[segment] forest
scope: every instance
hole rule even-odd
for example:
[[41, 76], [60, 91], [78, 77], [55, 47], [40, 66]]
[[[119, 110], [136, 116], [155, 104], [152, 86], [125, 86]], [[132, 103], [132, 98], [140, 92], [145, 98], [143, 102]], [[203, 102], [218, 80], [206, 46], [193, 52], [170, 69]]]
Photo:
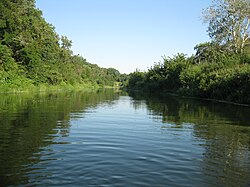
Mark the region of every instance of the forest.
[[79, 55], [74, 55], [71, 49], [72, 41], [65, 36], [59, 36], [55, 31], [55, 27], [47, 22], [42, 16], [42, 11], [36, 8], [35, 4], [35, 0], [1, 0], [0, 3], [0, 88], [1, 92], [27, 90], [31, 88], [45, 86], [66, 86], [68, 85], [85, 87], [92, 86], [115, 86], [126, 75], [121, 75], [118, 70], [111, 68], [102, 68], [95, 64], [88, 63], [86, 59]]
[[172, 57], [163, 56], [163, 60], [153, 65], [148, 71], [144, 72], [138, 70], [131, 74], [129, 80], [127, 87], [130, 90], [140, 90], [161, 93], [171, 92], [172, 93], [188, 96], [222, 100], [245, 104], [250, 104], [250, 21], [250, 1], [244, 0], [215, 0], [212, 5], [203, 11], [203, 21], [208, 24], [207, 32], [212, 41], [199, 44], [194, 47], [196, 53], [189, 57], [182, 53], [178, 53]]

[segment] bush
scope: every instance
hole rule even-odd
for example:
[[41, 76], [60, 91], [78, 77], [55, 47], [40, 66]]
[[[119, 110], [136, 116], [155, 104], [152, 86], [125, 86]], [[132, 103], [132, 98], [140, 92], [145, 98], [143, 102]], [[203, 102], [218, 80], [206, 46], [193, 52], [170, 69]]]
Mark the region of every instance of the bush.
[[136, 72], [130, 75], [129, 83], [129, 87], [138, 89], [147, 90], [151, 92], [174, 91], [182, 94], [196, 96], [206, 98], [211, 98], [241, 103], [246, 103], [250, 104], [250, 64], [248, 63], [248, 58], [240, 55], [234, 54], [224, 55], [223, 58], [217, 58], [221, 61], [210, 63], [212, 62], [205, 61], [197, 64], [194, 57], [186, 58], [183, 54], [179, 54], [171, 58], [165, 58], [163, 64], [160, 63], [151, 68], [148, 72], [144, 73], [140, 72]]

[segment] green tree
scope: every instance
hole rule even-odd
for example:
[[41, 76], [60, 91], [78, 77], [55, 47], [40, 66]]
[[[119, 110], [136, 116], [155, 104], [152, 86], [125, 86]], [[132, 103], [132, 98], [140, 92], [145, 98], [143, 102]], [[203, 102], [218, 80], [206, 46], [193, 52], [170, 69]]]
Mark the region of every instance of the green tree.
[[194, 48], [196, 51], [194, 58], [194, 63], [197, 64], [203, 63], [206, 62], [212, 63], [219, 62], [224, 60], [226, 55], [225, 56], [223, 47], [214, 42], [205, 42], [207, 43], [202, 43], [195, 46]]
[[72, 46], [72, 41], [67, 38], [67, 36], [62, 36], [61, 39], [61, 45], [63, 49], [70, 50], [70, 49]]
[[204, 22], [209, 24], [208, 29], [209, 36], [213, 39], [212, 40], [219, 44], [226, 45], [228, 50], [238, 53], [243, 53], [243, 50], [250, 36], [250, 27], [249, 29], [250, 21], [250, 0], [214, 0], [211, 6], [204, 10], [203, 15]]
[[46, 22], [42, 15], [42, 11], [36, 8], [35, 4], [35, 0], [0, 0], [0, 79], [1, 83], [11, 84], [17, 86], [25, 82], [25, 81], [37, 85], [42, 83], [49, 84], [75, 84], [88, 83], [95, 84], [99, 83], [103, 85], [107, 84], [110, 85], [117, 81], [120, 74], [117, 70], [113, 69], [108, 70], [97, 65], [93, 65], [89, 63], [82, 57], [78, 55], [74, 55], [71, 49], [72, 45], [72, 41], [65, 36], [60, 37], [55, 31], [54, 26]]

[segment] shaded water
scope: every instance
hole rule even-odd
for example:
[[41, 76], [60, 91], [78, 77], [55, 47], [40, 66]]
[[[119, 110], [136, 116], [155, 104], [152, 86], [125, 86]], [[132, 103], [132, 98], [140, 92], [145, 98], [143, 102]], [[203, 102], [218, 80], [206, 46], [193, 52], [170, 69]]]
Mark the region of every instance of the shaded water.
[[181, 98], [170, 96], [154, 96], [122, 93], [109, 90], [94, 92], [74, 92], [47, 94], [19, 95], [0, 95], [0, 186], [250, 186], [250, 108]]

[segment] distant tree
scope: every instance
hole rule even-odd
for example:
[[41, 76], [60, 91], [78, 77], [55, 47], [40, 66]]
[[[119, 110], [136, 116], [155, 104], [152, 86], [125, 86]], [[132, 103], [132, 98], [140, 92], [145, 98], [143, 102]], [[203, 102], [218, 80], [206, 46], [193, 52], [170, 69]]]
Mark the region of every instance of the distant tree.
[[67, 36], [62, 36], [61, 39], [61, 44], [62, 48], [67, 49], [65, 50], [70, 50], [70, 49], [72, 46], [72, 41], [67, 38]]
[[120, 72], [117, 70], [113, 68], [108, 68], [107, 70], [107, 74], [113, 78], [118, 80], [119, 76], [120, 76]]
[[145, 82], [143, 81], [145, 81], [145, 77], [146, 73], [144, 72], [142, 72], [137, 69], [135, 69], [137, 70], [129, 75], [130, 76], [128, 86], [130, 88], [138, 89], [136, 88], [142, 88]]
[[242, 53], [245, 46], [250, 36], [250, 0], [213, 0], [213, 4], [209, 7], [203, 11], [203, 18], [204, 22], [209, 24], [208, 29], [209, 36], [213, 39], [213, 41], [219, 44], [226, 45], [228, 50], [238, 53]]

